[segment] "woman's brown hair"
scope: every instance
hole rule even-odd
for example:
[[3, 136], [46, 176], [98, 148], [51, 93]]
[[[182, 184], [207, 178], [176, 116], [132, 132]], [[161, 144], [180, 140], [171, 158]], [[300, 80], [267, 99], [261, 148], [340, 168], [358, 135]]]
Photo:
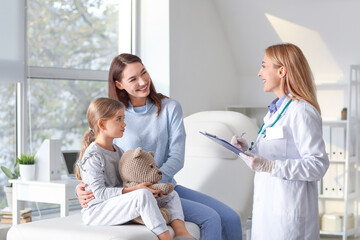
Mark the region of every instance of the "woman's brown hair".
[[77, 179], [81, 180], [80, 170], [78, 164], [82, 159], [86, 149], [96, 138], [100, 130], [99, 129], [98, 122], [101, 118], [101, 120], [105, 121], [113, 117], [118, 112], [126, 106], [122, 103], [113, 99], [107, 98], [97, 98], [91, 102], [88, 108], [87, 113], [87, 117], [89, 128], [84, 135], [81, 146], [81, 149], [77, 163], [75, 166], [75, 172]]
[[[124, 53], [115, 57], [112, 62], [109, 70], [108, 87], [108, 94], [109, 98], [117, 100], [123, 103], [127, 108], [129, 105], [129, 96], [126, 90], [121, 90], [116, 87], [115, 83], [116, 81], [121, 82], [123, 77], [122, 75], [123, 71], [128, 64], [139, 62], [143, 65], [142, 60], [138, 56], [131, 54]], [[150, 93], [147, 98], [158, 108], [157, 114], [159, 115], [162, 107], [161, 102], [162, 98], [168, 98], [164, 95], [156, 92], [153, 82], [151, 80], [150, 87]]]
[[316, 108], [319, 113], [321, 113], [319, 105], [316, 97], [316, 93], [312, 75], [310, 67], [303, 53], [300, 48], [293, 44], [289, 43], [283, 43], [267, 47], [265, 52], [266, 56], [270, 58], [273, 63], [275, 68], [284, 67], [287, 71], [285, 76], [282, 80], [281, 84], [281, 88], [284, 94], [289, 93], [294, 96], [294, 100], [295, 98], [302, 99], [308, 102]]

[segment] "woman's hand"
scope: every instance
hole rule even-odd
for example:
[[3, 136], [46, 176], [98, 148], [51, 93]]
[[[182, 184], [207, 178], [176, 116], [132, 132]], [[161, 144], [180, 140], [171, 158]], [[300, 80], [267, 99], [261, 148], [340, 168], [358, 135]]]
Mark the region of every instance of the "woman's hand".
[[123, 194], [134, 191], [135, 190], [144, 188], [148, 190], [153, 193], [153, 195], [155, 198], [160, 197], [164, 196], [163, 195], [161, 190], [157, 190], [150, 188], [152, 184], [151, 182], [145, 182], [134, 186], [126, 188], [123, 188], [122, 194], [123, 192]]
[[94, 196], [92, 191], [91, 190], [87, 191], [85, 191], [85, 187], [88, 185], [84, 183], [80, 183], [77, 188], [76, 191], [79, 201], [79, 202], [83, 208], [85, 208], [89, 205], [87, 205], [90, 201], [94, 199]]

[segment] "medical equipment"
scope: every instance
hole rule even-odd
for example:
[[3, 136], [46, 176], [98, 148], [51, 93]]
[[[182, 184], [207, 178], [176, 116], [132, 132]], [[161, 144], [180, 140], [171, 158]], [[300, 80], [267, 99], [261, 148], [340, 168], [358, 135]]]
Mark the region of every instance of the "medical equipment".
[[[269, 127], [273, 127], [278, 121], [282, 115], [284, 111], [285, 111], [292, 101], [292, 100], [291, 98], [282, 110], [276, 119]], [[265, 123], [263, 123], [258, 133], [259, 134], [261, 133], [263, 136], [264, 139], [266, 136], [266, 128], [264, 129], [263, 130], [264, 126]], [[251, 144], [249, 148], [249, 151], [253, 150], [256, 147], [257, 141], [254, 143], [255, 142], [251, 142]]]

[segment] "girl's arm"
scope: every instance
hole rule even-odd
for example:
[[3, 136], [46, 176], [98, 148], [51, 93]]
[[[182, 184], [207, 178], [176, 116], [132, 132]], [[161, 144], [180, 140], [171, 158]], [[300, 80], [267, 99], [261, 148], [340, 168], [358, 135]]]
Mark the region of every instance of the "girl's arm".
[[[84, 208], [88, 207], [88, 203], [95, 198], [92, 191], [90, 190], [85, 190], [85, 187], [88, 185], [84, 183], [79, 183], [76, 188], [76, 192], [79, 200], [79, 202], [83, 208]], [[150, 182], [147, 182], [139, 184], [126, 188], [123, 188], [122, 193], [123, 194], [139, 189], [144, 188], [148, 189], [149, 191], [153, 193], [154, 197], [162, 197], [163, 194], [162, 194], [161, 190], [156, 190], [149, 187], [153, 184]]]
[[159, 169], [163, 174], [161, 182], [170, 182], [176, 173], [182, 169], [184, 165], [185, 145], [185, 140], [186, 136], [183, 121], [183, 115], [181, 106], [178, 102], [173, 100], [167, 109], [169, 117], [168, 122], [169, 120], [169, 131], [168, 136], [169, 134], [168, 145], [168, 157], [163, 164]]
[[95, 153], [87, 158], [82, 160], [80, 167], [82, 176], [84, 181], [88, 186], [89, 190], [93, 192], [95, 199], [100, 200], [105, 200], [122, 194], [123, 188], [119, 187], [107, 187], [105, 183], [105, 178], [106, 178], [105, 174], [106, 172], [105, 168], [106, 166], [105, 161], [100, 154]]

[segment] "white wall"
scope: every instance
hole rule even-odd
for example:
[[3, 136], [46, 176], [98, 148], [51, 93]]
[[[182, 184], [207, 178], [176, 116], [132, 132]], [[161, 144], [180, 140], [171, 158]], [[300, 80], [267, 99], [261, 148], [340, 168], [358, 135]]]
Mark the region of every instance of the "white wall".
[[154, 1], [142, 0], [137, 1], [137, 10], [138, 12], [136, 21], [138, 21], [138, 28], [136, 34], [136, 45], [135, 54], [141, 58], [155, 85], [157, 91], [169, 96], [169, 88], [170, 82], [169, 77], [170, 73], [169, 52], [169, 0], [158, 0]]
[[308, 60], [312, 69], [316, 82], [334, 82], [348, 79], [350, 64], [360, 64], [360, 29], [357, 25], [360, 21], [360, 2], [349, 0], [331, 0], [327, 1], [319, 0], [315, 1], [311, 0], [295, 1], [275, 0], [271, 1], [265, 0], [214, 0], [221, 17], [237, 69], [240, 73], [239, 79], [241, 83], [238, 104], [265, 105], [274, 97], [270, 94], [262, 93], [262, 84], [257, 75], [265, 48], [270, 45], [281, 42], [291, 42], [297, 45], [302, 49]]
[[182, 105], [185, 116], [199, 111], [210, 110], [224, 110], [226, 105], [236, 102], [238, 98], [239, 85], [238, 74], [231, 51], [224, 27], [217, 10], [212, 0], [170, 0], [170, 96], [179, 101]]
[[273, 94], [263, 92], [262, 81], [257, 76], [265, 48], [270, 45], [282, 42], [292, 42], [301, 47], [311, 66], [317, 83], [324, 82], [334, 82], [348, 79], [349, 69], [349, 64], [360, 64], [360, 28], [355, 26], [360, 22], [360, 1], [354, 0], [311, 0], [295, 1], [275, 0], [271, 1], [265, 0], [163, 0], [151, 1], [141, 0], [142, 8], [139, 52], [155, 83], [158, 90], [177, 100], [182, 104], [185, 116], [198, 111], [224, 109], [228, 105], [240, 105], [265, 106], [274, 98]]

